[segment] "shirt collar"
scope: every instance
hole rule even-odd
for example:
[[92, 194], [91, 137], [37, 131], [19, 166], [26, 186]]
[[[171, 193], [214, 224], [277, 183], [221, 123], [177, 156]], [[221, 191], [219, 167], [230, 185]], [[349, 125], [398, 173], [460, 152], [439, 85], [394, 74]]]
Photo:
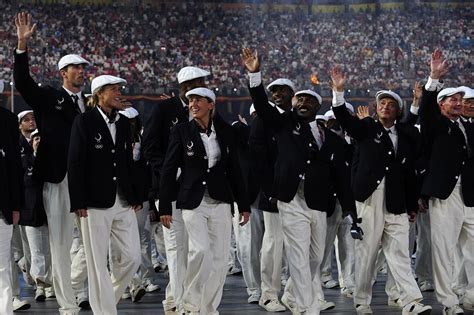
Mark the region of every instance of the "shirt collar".
[[120, 119], [120, 115], [117, 111], [115, 118], [115, 120], [113, 121], [110, 119], [100, 107], [101, 106], [97, 106], [97, 108], [102, 117], [106, 123], [110, 123], [110, 124], [115, 123]]
[[65, 87], [63, 85], [63, 89], [72, 97], [73, 95], [77, 95], [79, 99], [82, 99], [82, 91], [78, 92], [79, 93], [74, 93], [69, 90]]

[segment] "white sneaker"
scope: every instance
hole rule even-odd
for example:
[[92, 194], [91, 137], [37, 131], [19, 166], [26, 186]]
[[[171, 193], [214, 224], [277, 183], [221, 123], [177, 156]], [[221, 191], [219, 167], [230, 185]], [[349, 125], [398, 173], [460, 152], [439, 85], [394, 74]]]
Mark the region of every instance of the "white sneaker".
[[474, 304], [468, 302], [464, 302], [463, 307], [466, 310], [470, 311], [474, 311]]
[[320, 310], [323, 311], [333, 309], [335, 307], [335, 303], [333, 302], [328, 301], [321, 299], [319, 300], [320, 304]]
[[332, 279], [327, 281], [326, 281], [322, 283], [322, 285], [324, 288], [331, 289], [336, 287], [340, 285], [339, 284], [338, 281]]
[[464, 314], [464, 312], [462, 308], [458, 305], [454, 305], [454, 306], [449, 308], [444, 306], [442, 314], [445, 315], [451, 315], [460, 314]]
[[122, 294], [121, 299], [130, 299], [131, 297], [131, 295], [128, 287], [125, 292]]
[[348, 298], [353, 298], [353, 292], [352, 290], [347, 288], [348, 287], [344, 287], [342, 288], [341, 289], [341, 295]]
[[393, 300], [389, 298], [388, 299], [388, 306], [396, 307], [402, 309], [403, 307], [403, 305], [401, 299], [397, 299]]
[[160, 291], [161, 288], [160, 287], [158, 284], [155, 284], [150, 281], [147, 281], [144, 285], [144, 287], [147, 293], [153, 292], [156, 291]]
[[371, 305], [368, 305], [360, 304], [356, 306], [356, 310], [357, 314], [362, 315], [369, 314], [373, 314], [372, 310], [370, 306]]
[[280, 303], [278, 299], [266, 300], [260, 299], [259, 301], [259, 305], [269, 312], [282, 312], [286, 310], [285, 306], [284, 306]]
[[44, 302], [46, 299], [45, 290], [43, 286], [37, 286], [35, 293], [35, 301], [38, 302]]
[[293, 315], [301, 315], [301, 314], [298, 309], [297, 304], [293, 301], [291, 301], [286, 293], [284, 293], [281, 299], [282, 304], [288, 308], [292, 314]]
[[13, 297], [13, 311], [17, 311], [30, 309], [31, 305], [27, 300], [21, 300], [21, 299], [17, 297]]
[[54, 298], [56, 297], [55, 294], [53, 286], [48, 286], [50, 287], [45, 287], [45, 294], [46, 298]]
[[422, 292], [433, 292], [434, 290], [433, 284], [429, 281], [425, 280], [426, 281], [422, 281], [419, 285], [421, 293]]
[[410, 303], [403, 307], [402, 311], [402, 315], [422, 314], [430, 314], [432, 309], [432, 307], [428, 305], [425, 305], [421, 303], [415, 301]]
[[130, 291], [132, 302], [135, 303], [139, 302], [146, 293], [147, 292], [144, 287], [140, 285], [140, 286], [131, 290]]
[[248, 303], [251, 304], [255, 304], [259, 303], [259, 302], [261, 295], [257, 293], [253, 293], [255, 294], [251, 294], [248, 299]]

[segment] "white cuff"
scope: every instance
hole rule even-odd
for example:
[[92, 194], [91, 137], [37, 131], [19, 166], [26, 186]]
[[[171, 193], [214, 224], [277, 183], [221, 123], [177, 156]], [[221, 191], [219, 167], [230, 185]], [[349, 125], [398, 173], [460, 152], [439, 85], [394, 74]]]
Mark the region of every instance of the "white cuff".
[[413, 103], [410, 107], [410, 112], [415, 115], [418, 115], [419, 107], [420, 106], [414, 106]]
[[444, 84], [437, 79], [433, 79], [430, 77], [429, 77], [427, 82], [425, 85], [425, 89], [428, 91], [434, 91], [441, 90]]
[[336, 91], [333, 90], [332, 106], [335, 107], [341, 106], [345, 104], [344, 92], [340, 92]]
[[16, 49], [16, 53], [18, 54], [22, 54], [22, 53], [26, 52], [26, 50], [22, 50]]
[[258, 72], [254, 73], [248, 73], [249, 75], [249, 84], [250, 88], [254, 88], [260, 85], [262, 81], [262, 79], [261, 72]]

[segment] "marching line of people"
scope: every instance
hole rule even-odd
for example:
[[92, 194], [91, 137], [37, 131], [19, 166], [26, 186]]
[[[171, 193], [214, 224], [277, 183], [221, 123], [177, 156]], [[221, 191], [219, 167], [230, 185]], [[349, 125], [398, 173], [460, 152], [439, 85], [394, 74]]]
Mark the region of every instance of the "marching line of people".
[[[332, 110], [318, 117], [323, 98], [310, 88], [298, 90], [290, 79], [278, 78], [264, 88], [261, 62], [256, 50], [242, 48], [242, 63], [248, 73], [251, 124], [241, 117], [231, 126], [218, 114], [216, 94], [205, 86], [209, 72], [194, 66], [183, 67], [177, 74], [179, 95], [165, 98], [154, 106], [150, 119], [142, 126], [138, 113], [121, 94], [127, 81], [117, 76], [99, 75], [92, 80], [91, 95], [86, 96], [83, 90], [88, 61], [75, 53], [60, 58], [57, 68], [64, 84], [60, 89], [38, 86], [31, 76], [28, 61], [28, 44], [36, 28], [30, 14], [20, 13], [15, 17], [18, 41], [15, 51], [14, 78], [17, 89], [31, 109], [15, 115], [0, 109], [0, 226], [1, 239], [0, 280], [0, 314], [31, 307], [19, 297], [18, 268], [24, 273], [28, 283], [35, 286], [35, 301], [56, 297], [60, 314], [74, 315], [90, 307], [94, 314], [117, 314], [117, 302], [129, 295], [134, 303], [160, 287], [154, 283], [155, 270], [167, 268], [169, 280], [161, 306], [166, 314], [218, 314], [229, 263], [233, 233], [250, 304], [256, 303], [266, 311], [313, 315], [335, 307], [335, 303], [325, 300], [323, 289], [339, 288], [342, 296], [353, 299], [356, 314], [372, 314], [372, 288], [379, 270], [386, 262], [388, 306], [398, 307], [403, 315], [431, 313], [431, 306], [422, 304], [423, 292], [434, 291], [445, 315], [460, 314], [474, 310], [474, 90], [467, 87], [443, 88], [443, 79], [449, 72], [450, 65], [440, 49], [432, 52], [428, 82], [414, 86], [414, 99], [406, 116], [403, 99], [390, 89], [376, 92], [373, 118], [363, 106], [356, 111], [344, 98], [346, 76], [341, 66], [331, 68]], [[336, 253], [338, 280], [333, 279], [332, 254]], [[416, 268], [410, 267], [416, 237]], [[156, 264], [152, 263], [153, 241]]]

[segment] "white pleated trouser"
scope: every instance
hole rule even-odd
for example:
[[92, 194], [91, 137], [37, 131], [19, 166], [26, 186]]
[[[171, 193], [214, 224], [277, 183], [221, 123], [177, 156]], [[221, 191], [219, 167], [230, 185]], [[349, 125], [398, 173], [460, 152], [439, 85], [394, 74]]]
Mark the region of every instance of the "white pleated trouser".
[[13, 225], [9, 225], [5, 223], [4, 219], [0, 216], [0, 314], [11, 315], [13, 314], [12, 298], [12, 287], [11, 248], [11, 242], [13, 230]]
[[278, 206], [284, 238], [285, 246], [290, 273], [290, 278], [285, 289], [294, 297], [299, 311], [309, 315], [320, 314], [320, 305], [319, 301], [321, 289], [320, 272], [321, 263], [324, 252], [325, 241], [327, 224], [326, 213], [308, 208], [303, 193], [303, 183], [301, 183], [297, 193], [291, 202], [287, 203], [278, 201]]
[[186, 311], [191, 311], [200, 312], [200, 314], [218, 314], [217, 309], [220, 303], [227, 271], [227, 266], [231, 236], [232, 222], [231, 205], [215, 201], [205, 195], [199, 207], [192, 210], [182, 210], [182, 216], [189, 238], [189, 245], [188, 264], [184, 283], [183, 306]]
[[445, 306], [450, 307], [460, 303], [452, 287], [453, 278], [457, 276], [454, 272], [454, 257], [456, 253], [456, 246], [460, 245], [464, 261], [464, 265], [468, 283], [464, 297], [464, 302], [474, 303], [474, 207], [466, 207], [463, 202], [460, 181], [460, 177], [458, 182], [450, 196], [445, 200], [434, 198], [430, 198], [430, 210], [433, 275], [435, 286], [437, 300]]
[[155, 274], [151, 260], [151, 226], [150, 222], [149, 213], [150, 205], [148, 201], [144, 201], [143, 204], [143, 208], [137, 212], [136, 211], [136, 216], [138, 225], [138, 229], [140, 237], [141, 251], [141, 263], [138, 272], [134, 276], [130, 284], [130, 289], [134, 289], [141, 285], [145, 285], [146, 282], [152, 282]]
[[246, 225], [250, 227], [250, 249], [248, 265], [244, 265], [248, 262], [246, 262], [242, 265], [243, 269], [243, 274], [244, 280], [247, 286], [247, 291], [248, 295], [261, 295], [261, 253], [264, 234], [265, 229], [263, 211], [255, 207], [251, 207], [251, 214], [249, 222]]
[[459, 297], [464, 295], [468, 282], [465, 268], [464, 263], [464, 259], [462, 254], [462, 250], [458, 242], [458, 246], [456, 248], [456, 253], [453, 258], [454, 258], [454, 275], [453, 282], [452, 286], [454, 291]]
[[[176, 209], [176, 202], [172, 202], [172, 223], [170, 228], [162, 227], [166, 252], [166, 257], [168, 265], [169, 277], [169, 282], [166, 288], [165, 297], [167, 298], [162, 302], [165, 311], [171, 310], [175, 307], [179, 309], [181, 307], [184, 288], [184, 282], [188, 260], [188, 234], [184, 224], [181, 209]], [[156, 208], [159, 209], [159, 199], [156, 202]]]
[[415, 266], [415, 272], [417, 276], [419, 283], [426, 281], [433, 282], [432, 264], [431, 257], [431, 239], [430, 216], [430, 209], [425, 213], [418, 213], [416, 219], [417, 233], [418, 231], [417, 240], [417, 244]]
[[333, 249], [336, 248], [336, 259], [338, 268], [339, 284], [341, 288], [347, 288], [353, 291], [354, 285], [354, 279], [355, 257], [354, 249], [355, 245], [350, 233], [351, 226], [347, 224], [343, 224], [342, 209], [339, 201], [336, 201], [336, 205], [335, 210], [331, 217], [327, 218], [327, 230], [324, 254], [321, 267], [321, 281], [325, 282], [333, 279], [332, 274], [332, 257]]
[[13, 225], [12, 231], [11, 242], [10, 249], [11, 247], [11, 261], [10, 259], [11, 267], [10, 266], [11, 274], [11, 285], [12, 295], [15, 297], [20, 297], [20, 285], [18, 273], [21, 271], [18, 262], [21, 259], [23, 259], [25, 264], [22, 266], [26, 268], [26, 272], [28, 273], [29, 264], [24, 255], [23, 244], [21, 234], [21, 226]]
[[77, 216], [74, 222], [73, 239], [72, 246], [70, 251], [71, 261], [71, 283], [76, 296], [78, 302], [88, 300], [88, 284], [87, 265], [85, 253], [81, 233], [81, 221]]
[[24, 226], [30, 249], [31, 257], [30, 275], [36, 281], [37, 285], [43, 283], [48, 285], [52, 285], [52, 281], [51, 258], [49, 242], [49, 233], [47, 224], [39, 227]]
[[76, 315], [80, 310], [76, 303], [75, 295], [71, 283], [71, 267], [70, 252], [72, 244], [73, 225], [76, 214], [70, 212], [70, 202], [68, 188], [67, 175], [59, 184], [44, 182], [43, 195], [44, 205], [47, 217], [49, 233], [49, 237], [51, 256], [53, 284], [57, 301], [60, 307], [59, 312], [64, 315]]
[[406, 305], [413, 301], [422, 299], [421, 293], [414, 278], [411, 268], [411, 260], [409, 254], [409, 223], [407, 214], [394, 214], [390, 213], [386, 210], [385, 197], [385, 180], [383, 180], [372, 194], [364, 203], [356, 202], [358, 217], [362, 217], [362, 222], [360, 226], [364, 232], [364, 238], [355, 242], [356, 246], [355, 251], [356, 255], [354, 305], [362, 304], [370, 306], [372, 297], [372, 288], [375, 271], [375, 265], [380, 243], [381, 243], [385, 258], [392, 274], [403, 305]]
[[[81, 228], [86, 256], [89, 286], [89, 300], [93, 313], [97, 315], [112, 315], [117, 314], [116, 306], [130, 281], [140, 265], [141, 260], [138, 227], [135, 213], [131, 207], [121, 200], [117, 195], [113, 208], [103, 209], [88, 208], [88, 217], [81, 219]], [[110, 259], [111, 275], [107, 268], [107, 254], [110, 249]]]
[[268, 300], [278, 299], [279, 292], [281, 291], [281, 281], [283, 257], [284, 238], [281, 217], [278, 212], [273, 212], [263, 211], [264, 225], [264, 231], [261, 250], [261, 258], [260, 262], [261, 270], [261, 298], [263, 301]]
[[163, 228], [161, 222], [150, 222], [151, 226], [151, 236], [155, 246], [151, 245], [151, 259], [154, 267], [157, 263], [164, 268], [164, 266], [167, 266], [166, 252], [164, 239]]

